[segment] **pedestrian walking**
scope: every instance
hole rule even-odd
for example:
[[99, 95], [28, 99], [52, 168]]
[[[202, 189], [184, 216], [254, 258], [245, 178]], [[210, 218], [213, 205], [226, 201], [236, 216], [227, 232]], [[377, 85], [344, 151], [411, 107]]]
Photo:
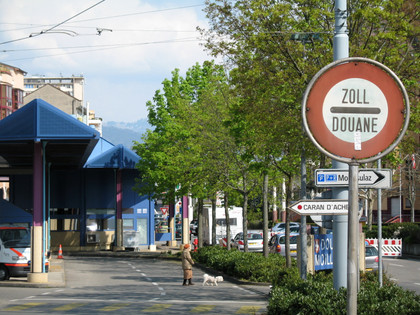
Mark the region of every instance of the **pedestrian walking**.
[[192, 265], [194, 265], [194, 262], [191, 256], [190, 252], [191, 248], [190, 244], [185, 244], [181, 255], [182, 261], [182, 265], [184, 278], [183, 285], [185, 286], [190, 285], [194, 285], [194, 283], [192, 283]]

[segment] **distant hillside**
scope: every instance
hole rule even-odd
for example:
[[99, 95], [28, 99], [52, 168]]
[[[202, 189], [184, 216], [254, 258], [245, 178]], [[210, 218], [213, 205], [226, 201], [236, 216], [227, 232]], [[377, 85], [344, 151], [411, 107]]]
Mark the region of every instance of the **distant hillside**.
[[121, 144], [130, 149], [131, 149], [133, 145], [133, 141], [142, 142], [141, 136], [145, 133], [147, 129], [150, 129], [150, 125], [148, 124], [146, 119], [142, 119], [135, 122], [130, 123], [118, 122], [104, 122], [103, 129], [103, 137], [110, 142], [115, 145]]

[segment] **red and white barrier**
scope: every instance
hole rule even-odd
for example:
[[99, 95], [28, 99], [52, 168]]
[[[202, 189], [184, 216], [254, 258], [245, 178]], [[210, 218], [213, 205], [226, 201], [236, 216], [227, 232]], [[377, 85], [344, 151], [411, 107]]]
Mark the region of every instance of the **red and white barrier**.
[[[382, 256], [385, 257], [401, 257], [402, 255], [402, 239], [382, 239]], [[378, 239], [366, 239], [366, 242], [378, 249]]]

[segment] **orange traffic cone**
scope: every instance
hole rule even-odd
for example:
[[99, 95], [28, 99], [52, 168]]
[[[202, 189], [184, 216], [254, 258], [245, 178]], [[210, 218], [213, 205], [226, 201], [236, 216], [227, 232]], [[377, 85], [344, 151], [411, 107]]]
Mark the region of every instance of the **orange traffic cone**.
[[62, 246], [60, 243], [59, 248], [57, 259], [63, 259], [62, 252]]

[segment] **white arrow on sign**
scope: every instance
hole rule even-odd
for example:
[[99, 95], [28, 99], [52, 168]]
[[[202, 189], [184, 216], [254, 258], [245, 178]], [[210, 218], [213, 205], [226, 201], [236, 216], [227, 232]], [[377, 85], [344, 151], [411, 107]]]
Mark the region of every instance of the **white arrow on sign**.
[[[359, 188], [375, 188], [388, 189], [392, 187], [392, 170], [388, 169], [383, 169], [379, 170], [373, 169], [360, 169], [358, 175], [358, 182]], [[348, 170], [332, 169], [316, 169], [315, 174], [316, 186], [321, 187], [345, 187], [349, 185], [349, 174]]]
[[301, 215], [348, 215], [348, 200], [330, 199], [317, 199], [313, 200], [300, 200], [288, 207], [293, 211]]

